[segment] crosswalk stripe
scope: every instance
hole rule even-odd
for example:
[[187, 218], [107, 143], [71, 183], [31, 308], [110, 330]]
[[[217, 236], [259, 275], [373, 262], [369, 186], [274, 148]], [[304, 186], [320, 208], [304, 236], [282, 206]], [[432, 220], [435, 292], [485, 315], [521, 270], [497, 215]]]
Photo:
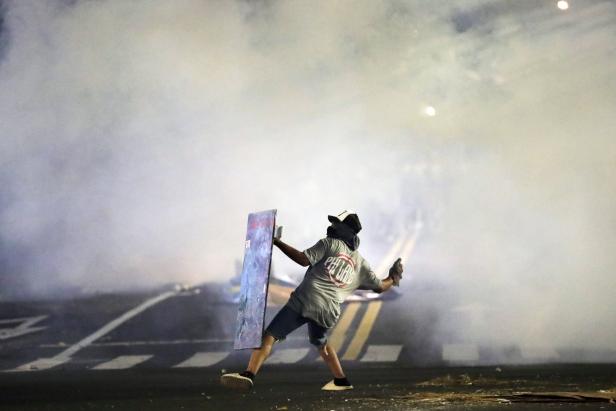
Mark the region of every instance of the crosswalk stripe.
[[95, 370], [102, 370], [123, 369], [127, 369], [144, 362], [153, 357], [150, 355], [125, 355], [123, 356], [119, 356], [115, 358], [110, 361], [103, 363], [92, 368]]
[[554, 348], [550, 347], [524, 346], [521, 346], [520, 350], [522, 357], [527, 360], [554, 360], [559, 358], [560, 356]]
[[[359, 361], [364, 362], [396, 362], [403, 347], [402, 345], [369, 345], [365, 353]], [[198, 352], [184, 361], [173, 366], [173, 368], [208, 367], [221, 362], [232, 353], [226, 352]], [[154, 355], [122, 355], [92, 367], [91, 370], [114, 370], [129, 369], [150, 359]], [[306, 359], [311, 349], [304, 346], [304, 348], [276, 349], [267, 361], [271, 364], [287, 364], [296, 363]], [[73, 359], [66, 357], [60, 361], [48, 358], [39, 359], [13, 369], [1, 370], [5, 372], [12, 372], [42, 370], [56, 367]], [[450, 345], [444, 347], [444, 359], [451, 360], [467, 360], [473, 356], [468, 354], [468, 347]], [[465, 350], [467, 354], [460, 353]]]
[[268, 359], [267, 362], [271, 364], [294, 363], [298, 362], [305, 357], [308, 353], [310, 349], [308, 348], [299, 348], [297, 349], [281, 349], [275, 350], [272, 354]]
[[3, 372], [17, 372], [32, 371], [47, 370], [65, 363], [72, 359], [68, 357], [63, 358], [43, 358], [24, 364], [13, 369], [5, 370]]
[[360, 360], [362, 362], [396, 362], [402, 349], [402, 345], [369, 345], [366, 352]]
[[442, 347], [442, 359], [446, 361], [453, 362], [460, 362], [464, 363], [469, 362], [475, 362], [479, 360], [479, 353], [477, 345], [473, 344], [444, 344]]
[[174, 366], [174, 368], [206, 367], [213, 365], [225, 359], [229, 354], [229, 352], [198, 352], [191, 357], [184, 361]]

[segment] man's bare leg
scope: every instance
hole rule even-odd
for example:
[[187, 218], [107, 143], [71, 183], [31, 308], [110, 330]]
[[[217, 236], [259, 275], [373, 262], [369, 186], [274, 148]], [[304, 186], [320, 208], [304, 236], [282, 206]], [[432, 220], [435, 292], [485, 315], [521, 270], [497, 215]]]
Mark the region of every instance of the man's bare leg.
[[266, 334], [263, 338], [261, 348], [255, 349], [252, 351], [247, 370], [256, 375], [267, 357], [271, 354], [272, 347], [276, 340], [272, 335]]
[[334, 377], [334, 379], [323, 386], [321, 390], [326, 390], [330, 391], [335, 390], [342, 390], [353, 389], [353, 387], [346, 377], [343, 370], [334, 348], [331, 345], [327, 344], [319, 349], [320, 354], [328, 366]]
[[254, 383], [254, 379], [261, 366], [270, 353], [273, 345], [276, 340], [275, 338], [268, 334], [262, 340], [262, 344], [261, 348], [253, 350], [247, 369], [247, 370], [241, 373], [229, 373], [221, 376], [221, 384], [230, 388], [236, 389], [247, 390], [253, 387]]
[[344, 378], [345, 376], [343, 371], [339, 360], [335, 351], [331, 345], [326, 344], [318, 349], [321, 356], [328, 366], [335, 378]]

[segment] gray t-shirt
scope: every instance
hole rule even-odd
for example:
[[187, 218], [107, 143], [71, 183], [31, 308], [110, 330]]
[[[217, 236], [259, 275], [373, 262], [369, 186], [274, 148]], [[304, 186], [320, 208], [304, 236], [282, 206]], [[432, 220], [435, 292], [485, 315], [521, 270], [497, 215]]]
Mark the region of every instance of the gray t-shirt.
[[381, 282], [358, 251], [352, 251], [343, 241], [327, 237], [320, 240], [313, 246], [303, 252], [309, 260], [310, 265], [302, 282], [291, 295], [288, 303], [291, 308], [305, 317], [313, 320], [320, 325], [327, 328], [333, 327], [336, 323], [340, 314], [340, 304], [358, 288], [367, 289], [377, 289], [381, 287]]

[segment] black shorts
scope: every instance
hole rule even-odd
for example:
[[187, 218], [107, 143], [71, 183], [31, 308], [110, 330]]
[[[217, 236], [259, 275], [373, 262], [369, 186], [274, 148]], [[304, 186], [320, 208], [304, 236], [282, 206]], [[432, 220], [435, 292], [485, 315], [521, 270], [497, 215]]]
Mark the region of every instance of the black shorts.
[[284, 340], [287, 335], [304, 324], [308, 324], [309, 341], [313, 345], [320, 347], [324, 346], [327, 341], [326, 333], [328, 329], [319, 325], [314, 321], [303, 316], [292, 309], [287, 304], [278, 312], [269, 325], [266, 330], [266, 332], [278, 340]]

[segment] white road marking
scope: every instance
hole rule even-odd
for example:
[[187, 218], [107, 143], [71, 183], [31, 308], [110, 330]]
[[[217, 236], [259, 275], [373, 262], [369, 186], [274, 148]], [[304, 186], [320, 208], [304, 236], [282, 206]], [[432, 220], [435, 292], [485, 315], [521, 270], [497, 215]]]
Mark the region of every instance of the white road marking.
[[200, 352], [195, 354], [191, 357], [183, 362], [178, 364], [173, 367], [175, 368], [207, 367], [213, 365], [225, 359], [229, 354], [229, 352]]
[[477, 345], [473, 344], [444, 344], [442, 348], [442, 359], [446, 361], [453, 362], [461, 362], [466, 363], [471, 362], [475, 362], [479, 360], [479, 354]]
[[[170, 345], [195, 344], [218, 343], [232, 343], [234, 339], [219, 339], [214, 338], [210, 339], [188, 339], [166, 340], [140, 341], [117, 341], [93, 343], [89, 346], [96, 347], [126, 346], [155, 345]], [[59, 348], [66, 347], [66, 343], [56, 343], [54, 344], [40, 344], [39, 347], [44, 348]], [[306, 340], [306, 337], [294, 336], [288, 336], [285, 341], [295, 341]]]
[[362, 362], [395, 362], [398, 358], [403, 346], [401, 345], [369, 345], [366, 352], [360, 360]]
[[19, 325], [15, 327], [9, 328], [0, 328], [0, 340], [5, 340], [21, 336], [45, 329], [45, 326], [33, 327], [31, 326], [47, 318], [47, 315], [40, 316], [17, 318], [4, 319], [0, 320], [0, 325], [6, 324], [10, 324], [19, 323]]
[[13, 369], [7, 370], [3, 370], [3, 372], [12, 372], [33, 371], [44, 370], [52, 368], [70, 361], [70, 357], [58, 359], [54, 358], [42, 358], [20, 366]]
[[521, 354], [524, 359], [531, 360], [554, 360], [560, 358], [560, 356], [554, 348], [550, 347], [524, 346], [520, 348]]
[[297, 349], [281, 349], [275, 350], [269, 358], [268, 357], [267, 363], [274, 364], [280, 364], [295, 363], [303, 359], [307, 355], [310, 350], [309, 348], [299, 348]]
[[6, 371], [26, 371], [45, 370], [66, 362], [70, 360], [72, 355], [89, 345], [96, 340], [107, 334], [127, 321], [156, 304], [177, 294], [177, 291], [169, 291], [147, 300], [138, 306], [128, 311], [119, 317], [110, 322], [95, 332], [53, 357], [46, 359], [39, 359], [29, 363], [20, 366], [12, 370]]
[[[342, 358], [344, 360], [356, 360], [363, 348], [371, 333], [379, 313], [382, 305], [382, 300], [369, 302], [367, 310], [366, 310], [351, 342]], [[389, 264], [393, 263], [396, 257], [404, 259], [409, 258], [414, 247], [420, 231], [420, 226], [417, 226], [412, 235], [406, 241], [402, 236], [397, 243], [393, 245], [390, 251], [382, 261], [377, 270], [383, 270], [383, 275], [387, 275]]]
[[[366, 352], [360, 360], [362, 362], [397, 362], [403, 345], [369, 345]], [[190, 368], [207, 367], [217, 364], [229, 356], [231, 352], [199, 352], [179, 364], [173, 366], [173, 368]], [[95, 370], [127, 369], [135, 366], [150, 359], [154, 355], [123, 355], [91, 368]], [[273, 352], [267, 362], [271, 364], [287, 364], [296, 363], [304, 359], [308, 354], [311, 348], [296, 348], [292, 349], [279, 349]], [[61, 357], [57, 356], [52, 358], [43, 358], [21, 366], [12, 370], [5, 370], [5, 372], [26, 371], [44, 370], [56, 367], [71, 360], [71, 357]], [[474, 347], [476, 352], [476, 346], [452, 345], [444, 346], [444, 356], [447, 355], [449, 361], [466, 361], [470, 358], [468, 354], [460, 354], [460, 352], [469, 349], [463, 347]]]
[[144, 362], [153, 357], [150, 355], [126, 355], [124, 356], [119, 356], [110, 361], [103, 363], [92, 368], [95, 370], [108, 370], [123, 369], [127, 369]]

